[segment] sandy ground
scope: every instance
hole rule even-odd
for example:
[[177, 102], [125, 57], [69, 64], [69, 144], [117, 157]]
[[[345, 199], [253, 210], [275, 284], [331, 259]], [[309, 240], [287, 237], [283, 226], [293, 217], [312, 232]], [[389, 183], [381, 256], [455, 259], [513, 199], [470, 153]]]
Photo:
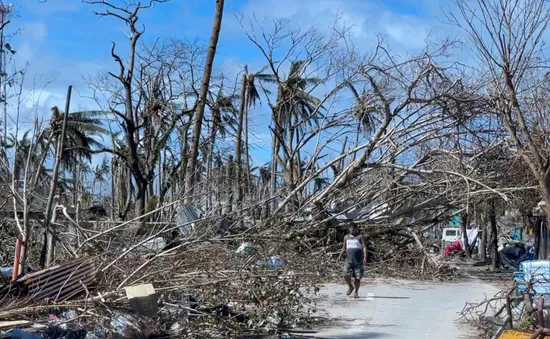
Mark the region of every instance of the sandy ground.
[[476, 331], [458, 320], [460, 312], [467, 301], [474, 302], [483, 300], [487, 296], [491, 296], [498, 292], [498, 288], [493, 285], [480, 281], [438, 284], [391, 280], [386, 281], [366, 281], [360, 290], [360, 299], [354, 299], [345, 295], [346, 285], [331, 284], [323, 285], [318, 303], [319, 308], [324, 310], [336, 322], [325, 328], [320, 328], [314, 338], [348, 339], [353, 338], [405, 338], [410, 339], [443, 338], [449, 339], [456, 338], [464, 339], [477, 338]]

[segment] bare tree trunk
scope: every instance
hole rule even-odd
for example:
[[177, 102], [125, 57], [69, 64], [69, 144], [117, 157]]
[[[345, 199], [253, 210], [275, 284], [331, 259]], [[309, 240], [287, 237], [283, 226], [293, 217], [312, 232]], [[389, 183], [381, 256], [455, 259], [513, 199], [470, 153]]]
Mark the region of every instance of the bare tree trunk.
[[246, 94], [248, 85], [247, 82], [247, 69], [245, 66], [245, 71], [243, 75], [241, 94], [240, 101], [240, 105], [236, 135], [235, 157], [236, 163], [236, 181], [235, 181], [237, 192], [237, 206], [240, 206], [242, 204], [243, 196], [242, 173], [242, 138], [244, 118], [246, 103]]
[[159, 202], [161, 194], [162, 196], [163, 179], [164, 173], [163, 175], [164, 162], [166, 161], [166, 157], [165, 153], [159, 153], [158, 166], [158, 190]]
[[487, 219], [480, 213], [479, 212], [480, 216], [479, 217], [480, 221], [479, 225], [482, 233], [481, 235], [481, 239], [479, 249], [480, 260], [485, 263], [487, 259], [487, 248], [488, 234]]
[[[296, 151], [296, 169], [297, 169], [294, 180], [292, 183], [291, 192], [296, 188], [296, 184], [298, 181], [299, 183], [302, 178], [302, 163], [300, 143], [300, 130], [298, 127], [295, 132]], [[296, 196], [297, 203], [297, 207], [300, 207], [301, 197], [301, 191], [299, 191]]]
[[189, 162], [189, 168], [186, 180], [186, 202], [190, 202], [193, 195], [193, 187], [195, 180], [199, 148], [202, 124], [205, 108], [212, 70], [221, 28], [224, 6], [224, 0], [216, 0], [216, 6], [214, 19], [208, 51], [205, 62], [205, 66], [200, 90], [199, 95], [197, 108], [195, 116]]
[[[547, 208], [545, 210], [545, 217], [541, 218], [541, 224], [540, 231], [539, 239], [540, 237], [539, 248], [539, 258], [543, 260], [550, 259], [550, 255], [548, 247], [548, 240], [547, 236], [543, 236], [549, 232], [548, 230], [550, 227], [550, 209], [548, 203], [546, 203]], [[546, 230], [543, 229], [546, 225]]]
[[80, 177], [81, 167], [80, 162], [76, 164], [76, 165], [73, 172], [73, 181], [74, 179], [73, 189], [74, 191], [72, 196], [73, 200], [72, 204], [76, 205], [78, 198], [81, 184], [80, 183]]
[[[130, 46], [130, 55], [125, 78], [123, 75], [125, 67], [121, 66], [121, 74], [120, 78], [124, 88], [124, 99], [126, 122], [126, 126], [125, 137], [128, 149], [128, 156], [127, 163], [131, 173], [134, 177], [137, 190], [135, 205], [135, 217], [145, 214], [146, 198], [146, 193], [148, 181], [144, 176], [140, 167], [140, 158], [138, 153], [139, 137], [138, 123], [137, 112], [134, 111], [132, 82], [135, 69], [136, 55], [136, 45], [138, 40], [141, 35], [135, 28], [135, 22], [131, 22], [132, 34]], [[113, 49], [114, 52], [114, 44]]]
[[150, 181], [149, 180], [147, 187], [147, 200], [152, 198], [155, 194], [154, 189], [154, 179]]
[[147, 184], [140, 180], [136, 180], [137, 192], [136, 190], [135, 212], [135, 217], [140, 216], [144, 214], [145, 212], [146, 206]]
[[188, 153], [189, 153], [188, 136], [189, 124], [186, 125], [181, 132], [181, 144], [182, 142], [181, 151], [181, 156], [183, 157], [181, 166], [181, 170], [180, 179], [181, 179], [180, 186], [180, 192], [185, 194], [187, 188], [186, 183], [186, 179], [188, 171], [188, 158], [189, 160]]
[[116, 159], [114, 155], [111, 159], [111, 197], [110, 216], [111, 220], [115, 221], [115, 209], [116, 203], [118, 199], [119, 193], [116, 189], [116, 176], [118, 172], [118, 170], [116, 167], [114, 159]]
[[[75, 210], [76, 208], [75, 215], [75, 221], [79, 224], [80, 224], [81, 218], [81, 200], [79, 199], [76, 204]], [[77, 230], [75, 228], [75, 234], [77, 234]]]
[[234, 165], [233, 156], [230, 154], [228, 157], [226, 172], [226, 182], [225, 186], [227, 191], [227, 213], [231, 213], [233, 210], [233, 203], [234, 189], [232, 181], [233, 181], [233, 169]]
[[246, 100], [245, 113], [245, 133], [245, 144], [246, 168], [245, 166], [246, 174], [246, 190], [247, 194], [250, 194], [252, 187], [252, 179], [250, 158], [249, 139], [249, 123], [248, 125], [249, 117], [249, 107], [248, 102], [249, 98], [247, 96]]
[[[60, 172], [60, 165], [62, 157], [64, 141], [65, 140], [67, 119], [69, 113], [71, 96], [72, 90], [72, 86], [69, 86], [67, 90], [67, 96], [61, 131], [57, 141], [55, 159], [53, 168], [51, 184], [45, 213], [44, 224], [44, 241], [41, 252], [39, 264], [41, 268], [44, 268], [46, 264], [48, 248], [48, 238], [50, 231], [50, 224], [52, 213], [55, 213], [54, 198], [57, 190], [57, 186]], [[56, 133], [54, 129], [51, 133]]]
[[498, 255], [498, 234], [496, 218], [495, 204], [494, 199], [491, 203], [490, 211], [489, 215], [489, 219], [491, 231], [491, 248], [492, 264], [491, 266], [494, 271], [499, 268], [500, 261]]
[[[279, 143], [275, 134], [273, 134], [272, 138], [272, 162], [271, 167], [270, 188], [270, 192], [269, 192], [272, 197], [275, 195], [277, 187], [277, 174], [278, 164], [277, 155], [279, 152]], [[271, 203], [267, 203], [266, 210], [266, 218], [269, 214], [271, 205], [274, 209], [277, 203], [276, 199], [272, 199]]]
[[220, 213], [223, 209], [222, 204], [223, 197], [221, 192], [223, 188], [223, 167], [219, 163], [216, 167], [215, 174], [215, 181], [218, 188], [216, 191], [216, 204], [217, 206], [215, 212], [216, 214]]
[[125, 199], [124, 207], [120, 215], [122, 220], [126, 220], [126, 218], [130, 208], [134, 192], [134, 188], [131, 175], [128, 170], [126, 174], [125, 179], [127, 183], [126, 186], [126, 201]]
[[213, 121], [211, 131], [211, 141], [208, 147], [208, 152], [206, 160], [206, 187], [207, 197], [206, 201], [207, 205], [207, 209], [211, 208], [213, 209], [213, 198], [212, 194], [213, 188], [212, 190], [213, 182], [212, 178], [213, 170], [213, 165], [214, 157], [213, 159], [214, 148], [216, 141], [217, 127]]
[[[50, 234], [47, 238], [47, 252], [46, 267], [48, 267], [52, 265], [55, 259], [55, 243], [56, 241], [54, 237]], [[58, 196], [57, 196], [55, 197], [54, 198], [54, 210], [51, 219], [51, 224], [55, 223], [57, 219], [57, 212]]]
[[[294, 191], [295, 187], [295, 166], [300, 166], [296, 162], [294, 158], [294, 154], [293, 143], [295, 130], [292, 126], [292, 119], [290, 116], [288, 123], [289, 128], [288, 132], [288, 136], [287, 147], [289, 151], [290, 155], [286, 163], [286, 167], [287, 175], [282, 177], [289, 181], [285, 183], [288, 190], [288, 194]], [[293, 195], [291, 198], [291, 203], [286, 205], [286, 212], [290, 213], [296, 210], [298, 206], [297, 205], [296, 200]]]
[[470, 215], [466, 212], [461, 215], [461, 225], [460, 225], [462, 232], [464, 247], [465, 255], [467, 259], [471, 259], [471, 253], [468, 238], [468, 234], [469, 216]]
[[126, 168], [117, 164], [117, 174], [118, 178], [117, 183], [118, 194], [117, 199], [117, 205], [118, 215], [120, 219], [124, 219], [124, 216], [123, 216], [126, 204], [128, 193], [129, 188], [127, 185], [128, 182], [126, 174]]

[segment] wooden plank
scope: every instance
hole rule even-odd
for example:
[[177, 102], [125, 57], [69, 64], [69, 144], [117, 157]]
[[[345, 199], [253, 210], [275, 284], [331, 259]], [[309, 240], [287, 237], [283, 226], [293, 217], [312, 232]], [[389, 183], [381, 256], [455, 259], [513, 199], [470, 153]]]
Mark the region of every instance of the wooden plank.
[[32, 322], [25, 320], [18, 320], [14, 321], [0, 321], [0, 329], [9, 329], [19, 327], [26, 327], [32, 324], [30, 323]]

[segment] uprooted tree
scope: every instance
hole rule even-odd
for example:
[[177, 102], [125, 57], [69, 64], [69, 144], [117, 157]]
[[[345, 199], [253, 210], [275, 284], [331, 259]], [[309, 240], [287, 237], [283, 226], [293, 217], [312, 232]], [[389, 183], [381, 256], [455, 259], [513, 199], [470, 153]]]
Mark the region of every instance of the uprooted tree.
[[[288, 253], [288, 258], [319, 257], [328, 259], [310, 267], [312, 277], [331, 266], [328, 261], [337, 245], [338, 216], [346, 213], [367, 229], [370, 236], [382, 238], [378, 250], [385, 266], [403, 259], [420, 269], [421, 275], [433, 277], [442, 266], [422, 234], [445, 222], [452, 210], [463, 216], [463, 231], [474, 221], [483, 231], [481, 259], [488, 248], [497, 267], [498, 212], [516, 207], [526, 219], [535, 199], [547, 189], [544, 137], [545, 77], [533, 70], [541, 28], [546, 25], [543, 2], [522, 7], [527, 20], [521, 24], [510, 19], [516, 9], [481, 0], [477, 3], [500, 20], [532, 35], [490, 35], [495, 26], [489, 22], [484, 26], [489, 34], [479, 34], [473, 20], [489, 20], [491, 16], [476, 17], [465, 2], [457, 1], [468, 24], [460, 23], [472, 36], [489, 72], [477, 72], [459, 62], [448, 62], [458, 46], [453, 40], [427, 44], [423, 50], [408, 57], [397, 56], [382, 40], [367, 53], [357, 51], [348, 32], [334, 28], [329, 34], [315, 27], [297, 28], [286, 20], [260, 21], [254, 18], [244, 33], [266, 66], [226, 75], [215, 67], [216, 47], [223, 16], [223, 1], [217, 1], [210, 44], [195, 40], [160, 39], [152, 43], [144, 41], [138, 14], [163, 0], [120, 6], [108, 1], [85, 1], [101, 9], [95, 14], [124, 23], [129, 31], [128, 53], [114, 43], [109, 52], [118, 70], [87, 80], [99, 109], [84, 111], [54, 109], [48, 124], [36, 119], [34, 129], [22, 138], [15, 132], [12, 154], [4, 150], [2, 169], [13, 208], [17, 230], [26, 245], [41, 248], [40, 267], [66, 258], [100, 254], [105, 282], [111, 296], [119, 296], [123, 287], [161, 276], [155, 286], [171, 292], [192, 289], [212, 302], [228, 302], [230, 296], [213, 297], [201, 290], [225, 281], [231, 285], [227, 290], [261, 309], [272, 296], [257, 287], [267, 283], [278, 297], [299, 290], [295, 280], [284, 281], [258, 263], [267, 255]], [[192, 225], [177, 225], [171, 221], [182, 201], [201, 210], [203, 216]], [[253, 128], [270, 124], [261, 140], [271, 161], [265, 165], [254, 161]], [[261, 253], [244, 258], [233, 255], [240, 241], [253, 241]], [[109, 204], [110, 219], [91, 223], [91, 206]], [[137, 254], [159, 238], [170, 239], [169, 246], [150, 252], [144, 262]], [[293, 318], [283, 310], [288, 305], [299, 308], [299, 297], [276, 304], [281, 319]], [[303, 264], [289, 260], [288, 269], [304, 270]], [[95, 169], [90, 164], [98, 157], [103, 157]], [[330, 206], [339, 204], [338, 212], [329, 213]], [[527, 86], [529, 80], [541, 85], [533, 89]], [[503, 53], [487, 45], [497, 43]], [[228, 270], [213, 270], [222, 263]], [[231, 220], [222, 228], [221, 218]], [[523, 175], [526, 167], [532, 175]], [[23, 254], [23, 262], [32, 256]]]

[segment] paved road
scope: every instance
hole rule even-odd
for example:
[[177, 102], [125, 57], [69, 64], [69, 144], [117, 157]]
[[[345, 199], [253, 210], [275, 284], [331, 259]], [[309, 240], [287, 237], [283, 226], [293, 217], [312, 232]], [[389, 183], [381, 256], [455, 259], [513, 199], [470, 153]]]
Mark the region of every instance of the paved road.
[[393, 338], [412, 339], [441, 338], [452, 339], [477, 338], [475, 331], [464, 324], [456, 320], [466, 301], [482, 301], [486, 296], [491, 296], [498, 292], [497, 287], [481, 282], [434, 284], [416, 283], [403, 281], [381, 282], [372, 282], [367, 281], [360, 291], [361, 298], [355, 299], [345, 296], [346, 286], [333, 284], [327, 285], [321, 289], [321, 297], [318, 305], [327, 312], [330, 317], [336, 319], [336, 324], [329, 328], [321, 329], [314, 338], [350, 339], [355, 338], [374, 338], [389, 339]]

